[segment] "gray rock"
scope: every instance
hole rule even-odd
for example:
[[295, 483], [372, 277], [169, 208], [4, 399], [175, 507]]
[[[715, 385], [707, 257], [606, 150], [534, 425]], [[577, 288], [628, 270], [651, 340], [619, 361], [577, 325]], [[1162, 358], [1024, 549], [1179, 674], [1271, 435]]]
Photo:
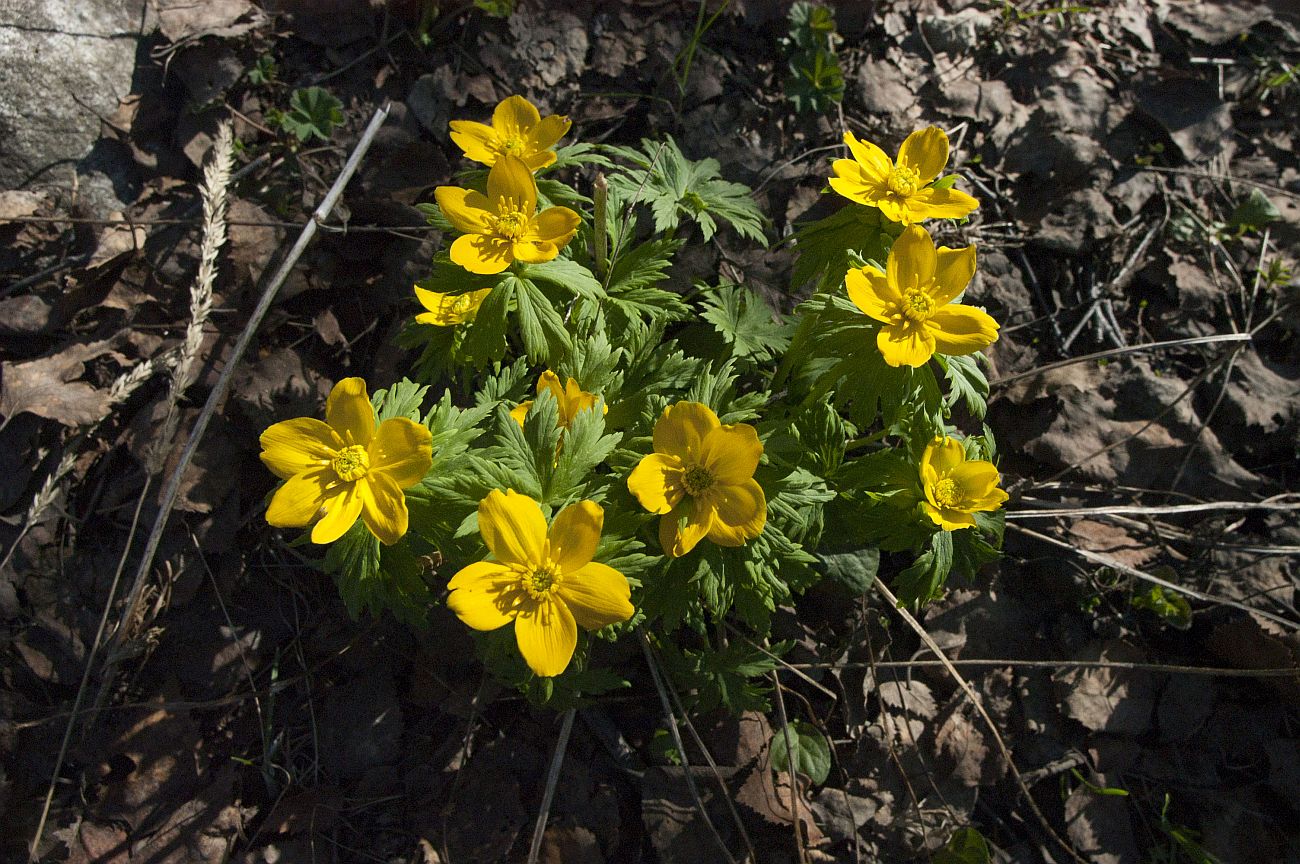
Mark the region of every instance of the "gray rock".
[[[71, 187], [74, 168], [90, 151], [100, 133], [100, 118], [112, 114], [121, 98], [130, 94], [139, 38], [153, 26], [145, 0], [0, 0], [0, 68], [5, 69], [4, 86], [0, 90], [0, 185], [9, 189], [31, 184]], [[90, 207], [97, 210], [105, 197], [98, 188]], [[119, 179], [110, 177], [109, 186], [121, 186]], [[120, 199], [125, 190], [118, 188], [114, 197]]]

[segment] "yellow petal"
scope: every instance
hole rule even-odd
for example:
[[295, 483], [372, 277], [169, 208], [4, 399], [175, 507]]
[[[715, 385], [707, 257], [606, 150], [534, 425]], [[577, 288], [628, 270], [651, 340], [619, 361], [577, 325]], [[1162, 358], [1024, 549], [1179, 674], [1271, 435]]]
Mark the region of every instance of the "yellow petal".
[[958, 249], [939, 247], [936, 251], [936, 266], [931, 294], [937, 305], [943, 305], [950, 302], [964, 291], [971, 281], [976, 269], [976, 254], [975, 245]]
[[417, 299], [428, 311], [415, 316], [417, 322], [441, 326], [452, 326], [472, 319], [492, 289], [488, 288], [480, 289], [462, 294], [451, 294], [431, 291], [420, 288], [417, 284], [414, 288]]
[[539, 377], [535, 387], [535, 393], [539, 395], [545, 390], [550, 390], [558, 402], [563, 399], [564, 393], [564, 387], [557, 374], [548, 369], [543, 372]]
[[673, 405], [666, 407], [661, 417], [657, 422], [653, 431], [653, 448], [658, 453], [672, 455], [688, 461], [694, 461], [705, 436], [720, 425], [718, 418], [708, 406], [696, 402], [680, 401]]
[[897, 221], [905, 221], [909, 224], [931, 218], [961, 219], [979, 207], [979, 202], [969, 194], [953, 189], [943, 189], [927, 188], [919, 191], [905, 200], [902, 205], [905, 209], [904, 218], [890, 217]]
[[522, 160], [531, 172], [535, 172], [554, 163], [557, 158], [555, 153], [550, 150], [540, 150], [542, 151], [532, 153], [522, 156]]
[[278, 477], [286, 480], [296, 475], [328, 464], [338, 450], [345, 445], [327, 423], [314, 418], [298, 418], [274, 424], [266, 429], [260, 437], [262, 452], [260, 456], [264, 464]]
[[920, 226], [913, 225], [906, 228], [894, 242], [889, 254], [886, 267], [886, 276], [892, 288], [901, 293], [911, 289], [929, 286], [934, 278], [937, 260], [934, 244], [928, 232]]
[[734, 485], [744, 483], [752, 478], [764, 450], [754, 427], [748, 424], [722, 425], [710, 431], [702, 441], [699, 458], [702, 466], [712, 474], [715, 484]]
[[589, 630], [595, 630], [631, 618], [635, 611], [630, 601], [630, 586], [624, 574], [604, 564], [592, 562], [573, 574], [566, 573], [557, 590], [578, 624]]
[[925, 215], [918, 216], [909, 209], [909, 202], [914, 201], [915, 197], [908, 199], [900, 199], [891, 195], [882, 195], [877, 199], [866, 203], [872, 204], [878, 208], [885, 219], [907, 226], [923, 220]]
[[407, 532], [409, 517], [408, 510], [402, 490], [388, 475], [372, 471], [356, 483], [357, 493], [362, 503], [361, 517], [369, 530], [385, 545], [393, 545]]
[[490, 166], [496, 161], [498, 151], [498, 139], [495, 131], [485, 124], [464, 120], [450, 121], [450, 138], [463, 152], [468, 159]]
[[367, 445], [375, 431], [375, 415], [368, 396], [364, 379], [356, 376], [338, 381], [332, 389], [326, 403], [326, 420], [346, 445]]
[[666, 514], [681, 501], [684, 492], [682, 463], [679, 457], [658, 453], [645, 456], [629, 475], [627, 483], [629, 490], [647, 511], [658, 514]]
[[521, 403], [511, 410], [511, 416], [522, 428], [524, 425], [527, 414], [533, 403], [533, 400], [528, 400]]
[[480, 631], [495, 630], [513, 620], [521, 592], [518, 573], [496, 562], [477, 562], [459, 570], [448, 585], [452, 590], [447, 599], [448, 606], [467, 626]]
[[490, 219], [495, 213], [495, 209], [484, 195], [477, 191], [451, 186], [440, 186], [435, 189], [435, 200], [446, 218], [460, 232], [471, 234], [483, 234], [489, 231]]
[[568, 208], [556, 206], [548, 208], [537, 215], [532, 221], [529, 227], [528, 240], [548, 242], [562, 248], [571, 240], [581, 223], [581, 218], [576, 212]]
[[846, 273], [845, 279], [848, 296], [855, 306], [866, 315], [883, 323], [888, 323], [901, 303], [901, 296], [889, 286], [888, 281], [884, 274], [872, 268], [853, 268]]
[[938, 508], [927, 502], [923, 502], [922, 507], [929, 517], [942, 529], [946, 531], [953, 531], [973, 527], [975, 523], [975, 519], [971, 514], [951, 509]]
[[543, 563], [543, 548], [547, 532], [544, 516], [537, 502], [512, 490], [494, 490], [480, 502], [478, 510], [479, 529], [485, 543], [498, 561], [533, 569]]
[[873, 143], [855, 138], [851, 133], [845, 132], [843, 138], [845, 144], [849, 147], [854, 159], [861, 168], [864, 182], [883, 184], [894, 167], [892, 161], [884, 151]]
[[505, 270], [514, 261], [510, 242], [499, 238], [475, 234], [464, 234], [453, 242], [450, 251], [451, 260], [472, 273], [487, 275], [499, 273]]
[[1009, 497], [1005, 491], [999, 488], [994, 487], [985, 495], [972, 501], [969, 509], [973, 512], [980, 512], [997, 510]]
[[494, 110], [492, 121], [493, 128], [501, 138], [518, 137], [524, 139], [541, 120], [540, 112], [524, 97], [517, 95], [512, 95], [499, 103]]
[[709, 532], [715, 517], [714, 509], [702, 498], [692, 499], [686, 498], [668, 514], [661, 517], [659, 532], [661, 546], [665, 554], [671, 557], [681, 557], [689, 553]]
[[334, 542], [350, 529], [360, 515], [363, 507], [362, 499], [357, 489], [357, 482], [340, 484], [334, 488], [333, 493], [325, 502], [326, 514], [314, 527], [311, 534], [312, 543], [325, 544]]
[[883, 358], [888, 365], [895, 367], [903, 366], [918, 367], [925, 365], [935, 353], [935, 345], [933, 337], [923, 328], [906, 325], [888, 325], [881, 327], [877, 337], [877, 344]]
[[[528, 136], [529, 150], [538, 155], [545, 155], [542, 151], [547, 151], [556, 144], [571, 129], [571, 122], [567, 116], [559, 115], [549, 115], [536, 124]], [[555, 157], [551, 152], [550, 160], [547, 164], [554, 161]]]
[[392, 479], [400, 490], [420, 482], [431, 467], [431, 434], [428, 428], [407, 418], [399, 417], [385, 420], [379, 426], [368, 448], [371, 475], [381, 473]]
[[555, 516], [547, 536], [550, 548], [550, 559], [557, 564], [564, 579], [588, 565], [594, 556], [603, 526], [604, 510], [593, 501], [584, 500], [570, 505]]
[[997, 339], [998, 323], [986, 313], [973, 307], [957, 304], [949, 304], [934, 312], [925, 323], [927, 331], [933, 339], [934, 351], [947, 355], [964, 355], [982, 350]]
[[542, 241], [517, 241], [512, 244], [512, 255], [514, 259], [532, 264], [543, 263], [553, 260], [558, 256], [560, 249], [553, 243]]
[[964, 448], [960, 441], [952, 438], [944, 438], [932, 442], [927, 446], [922, 456], [922, 464], [932, 467], [938, 477], [947, 475], [966, 461]]
[[535, 604], [532, 609], [521, 608], [515, 619], [515, 634], [520, 653], [532, 671], [541, 677], [551, 677], [561, 674], [568, 666], [576, 646], [577, 632], [575, 618], [564, 603], [547, 596]]
[[828, 179], [828, 184], [833, 190], [849, 200], [868, 205], [876, 205], [878, 200], [882, 197], [880, 184], [866, 182], [861, 175], [861, 166], [853, 160], [838, 160], [831, 165], [834, 175]]
[[937, 178], [948, 162], [949, 154], [949, 144], [947, 136], [941, 128], [930, 126], [910, 134], [900, 148], [898, 159], [900, 166], [909, 168], [917, 174], [922, 185], [928, 184]]
[[525, 164], [516, 157], [504, 153], [489, 171], [487, 183], [487, 196], [494, 207], [499, 207], [501, 199], [508, 199], [529, 218], [535, 213], [537, 196], [536, 184], [531, 172]]
[[741, 484], [722, 486], [709, 490], [708, 496], [716, 510], [716, 515], [707, 537], [717, 545], [733, 547], [742, 545], [747, 540], [757, 537], [764, 528], [766, 520], [766, 504], [764, 492], [756, 481], [750, 479]]
[[949, 475], [958, 485], [964, 502], [969, 503], [987, 499], [1000, 480], [1000, 476], [995, 466], [987, 461], [979, 460], [970, 460], [954, 468]]
[[333, 471], [328, 468], [317, 468], [290, 478], [274, 493], [266, 514], [267, 523], [275, 527], [296, 528], [305, 527], [317, 517], [324, 503], [328, 484], [335, 479]]

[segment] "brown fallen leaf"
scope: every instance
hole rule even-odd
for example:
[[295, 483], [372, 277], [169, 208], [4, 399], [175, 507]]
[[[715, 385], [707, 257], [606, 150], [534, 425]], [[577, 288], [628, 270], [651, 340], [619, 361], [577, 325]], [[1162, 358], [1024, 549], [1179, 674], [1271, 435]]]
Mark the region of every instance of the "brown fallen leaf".
[[150, 4], [158, 15], [159, 29], [168, 40], [175, 43], [210, 36], [229, 38], [241, 35], [259, 27], [267, 21], [266, 15], [249, 0], [162, 0], [150, 0]]
[[[7, 362], [0, 365], [0, 412], [8, 419], [24, 411], [71, 426], [85, 425], [102, 419], [112, 407], [108, 393], [78, 379], [84, 374], [86, 361], [112, 353], [115, 340], [110, 339], [91, 343], [70, 345], [54, 355], [20, 363]], [[114, 358], [124, 365], [129, 361], [117, 354]]]

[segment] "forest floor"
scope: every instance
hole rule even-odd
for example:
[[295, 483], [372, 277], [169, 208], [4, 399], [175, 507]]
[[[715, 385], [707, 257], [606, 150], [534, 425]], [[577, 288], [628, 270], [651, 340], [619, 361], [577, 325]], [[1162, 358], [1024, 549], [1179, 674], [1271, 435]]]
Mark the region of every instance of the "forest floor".
[[[755, 850], [759, 862], [925, 860], [967, 825], [989, 840], [996, 861], [1071, 861], [1053, 833], [1089, 862], [1300, 862], [1300, 618], [1296, 557], [1300, 552], [1300, 315], [1294, 278], [1300, 229], [1300, 28], [1279, 3], [1136, 0], [1076, 4], [882, 0], [836, 7], [844, 101], [826, 113], [798, 112], [788, 81], [788, 3], [651, 1], [524, 3], [504, 18], [467, 3], [283, 0], [264, 11], [242, 0], [195, 5], [158, 0], [166, 27], [141, 41], [134, 91], [102, 128], [127, 177], [128, 209], [107, 221], [55, 185], [0, 193], [0, 513], [0, 860], [22, 861], [39, 830], [42, 860], [84, 862], [488, 862], [525, 860], [560, 719], [485, 680], [464, 627], [439, 603], [419, 630], [382, 618], [349, 619], [334, 584], [263, 520], [274, 479], [258, 461], [258, 433], [275, 420], [317, 415], [333, 382], [354, 373], [383, 384], [400, 378], [413, 359], [394, 339], [416, 308], [410, 289], [443, 241], [415, 207], [451, 178], [460, 158], [445, 134], [451, 118], [483, 119], [512, 92], [574, 120], [574, 140], [628, 144], [671, 133], [689, 158], [717, 158], [723, 177], [752, 186], [775, 242], [824, 209], [822, 190], [845, 129], [893, 151], [910, 130], [937, 123], [952, 137], [954, 168], [983, 207], [944, 238], [978, 244], [981, 275], [973, 294], [1004, 325], [992, 353], [990, 415], [1009, 492], [1005, 559], [923, 611], [921, 623], [979, 695], [1035, 801], [1031, 809], [1003, 762], [992, 732], [936, 657], [874, 600], [815, 589], [776, 616], [774, 637], [795, 641], [779, 677], [784, 709], [824, 731], [834, 748], [828, 780], [791, 789], [766, 761], [776, 712], [690, 718], [718, 767], [680, 767], [664, 756], [660, 702], [633, 645], [624, 654], [633, 685], [580, 710], [541, 847], [543, 862], [717, 862]], [[177, 453], [255, 306], [259, 288], [325, 194], [375, 110], [389, 102], [390, 113], [343, 198], [281, 290], [187, 470], [152, 568], [132, 579]], [[239, 143], [227, 245], [177, 437], [166, 440], [166, 360], [183, 340], [199, 258], [198, 180], [218, 122], [233, 116]], [[799, 299], [789, 243], [758, 250], [726, 231], [683, 252], [672, 285], [725, 273], [788, 312]], [[299, 142], [282, 119], [295, 92], [318, 85], [342, 101], [342, 120], [323, 138]], [[707, 821], [683, 780], [696, 777]], [[80, 715], [59, 758], [77, 695]]]

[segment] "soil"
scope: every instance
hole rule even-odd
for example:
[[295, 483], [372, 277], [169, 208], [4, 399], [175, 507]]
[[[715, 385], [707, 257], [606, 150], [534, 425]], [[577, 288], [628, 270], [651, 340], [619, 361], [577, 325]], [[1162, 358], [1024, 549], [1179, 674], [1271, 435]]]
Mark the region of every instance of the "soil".
[[[547, 862], [688, 862], [754, 858], [760, 862], [929, 860], [963, 827], [977, 828], [998, 861], [1300, 862], [1300, 613], [1297, 592], [1300, 390], [1296, 266], [1300, 205], [1300, 21], [1286, 2], [1134, 0], [1082, 4], [884, 0], [835, 6], [845, 96], [824, 113], [799, 112], [788, 87], [787, 5], [773, 0], [525, 3], [503, 18], [468, 3], [154, 0], [160, 27], [141, 41], [132, 91], [103, 122], [98, 150], [125, 210], [108, 218], [54, 178], [0, 194], [0, 551], [0, 859], [23, 861], [37, 832], [42, 862], [525, 861], [561, 719], [486, 680], [465, 630], [438, 599], [423, 627], [346, 614], [334, 584], [263, 518], [274, 479], [258, 461], [257, 434], [275, 420], [317, 415], [334, 380], [395, 381], [414, 359], [394, 339], [416, 308], [409, 288], [444, 241], [416, 209], [462, 165], [446, 134], [450, 118], [482, 118], [512, 92], [574, 120], [572, 140], [629, 144], [668, 132], [691, 159], [717, 158], [724, 177], [751, 185], [777, 239], [830, 207], [820, 194], [844, 129], [893, 150], [909, 131], [934, 122], [951, 132], [954, 169], [984, 205], [971, 223], [942, 229], [944, 243], [977, 243], [981, 272], [970, 294], [1004, 324], [992, 355], [990, 415], [1010, 500], [1004, 559], [924, 611], [920, 622], [978, 694], [1035, 802], [1028, 806], [987, 724], [935, 656], [873, 594], [849, 598], [821, 585], [777, 615], [773, 637], [795, 641], [780, 677], [783, 707], [832, 741], [833, 770], [822, 785], [770, 770], [768, 749], [778, 712], [692, 717], [717, 771], [690, 745], [685, 768], [665, 755], [659, 698], [634, 644], [612, 651], [633, 684], [578, 711], [538, 859]], [[123, 605], [167, 477], [266, 280], [333, 181], [376, 108], [391, 112], [344, 197], [284, 286], [198, 448], [133, 610]], [[219, 121], [232, 117], [239, 142], [227, 244], [176, 436], [167, 437], [165, 361], [184, 340], [201, 239], [197, 183]], [[764, 251], [726, 231], [680, 257], [674, 284], [725, 274], [788, 310], [799, 300], [788, 244]], [[275, 126], [295, 89], [322, 86], [342, 102], [341, 124], [303, 144]], [[1197, 593], [1184, 605], [1152, 578]]]

